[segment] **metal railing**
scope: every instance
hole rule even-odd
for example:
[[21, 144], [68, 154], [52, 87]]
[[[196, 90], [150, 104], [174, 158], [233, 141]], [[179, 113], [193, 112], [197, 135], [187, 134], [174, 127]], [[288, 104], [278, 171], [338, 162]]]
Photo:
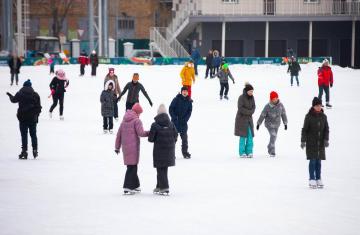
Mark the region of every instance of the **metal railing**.
[[153, 46], [157, 47], [156, 48], [163, 57], [177, 57], [177, 55], [170, 45], [164, 37], [159, 31], [158, 28], [154, 27], [153, 27], [151, 28], [150, 29], [150, 41], [153, 42]]
[[171, 31], [167, 28], [163, 28], [161, 29], [166, 31], [165, 36], [166, 34], [166, 39], [170, 42], [170, 46], [176, 53], [178, 55], [176, 56], [181, 58], [190, 57], [189, 53], [186, 50], [182, 45], [176, 38]]

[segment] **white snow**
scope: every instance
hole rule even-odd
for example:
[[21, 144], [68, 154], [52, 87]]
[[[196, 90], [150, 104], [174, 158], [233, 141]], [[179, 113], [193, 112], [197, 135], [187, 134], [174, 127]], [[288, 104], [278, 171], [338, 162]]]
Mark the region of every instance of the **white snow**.
[[[360, 234], [360, 152], [359, 148], [360, 88], [360, 71], [333, 66], [335, 83], [331, 93], [332, 110], [326, 110], [330, 127], [330, 146], [327, 150], [327, 160], [322, 163], [322, 176], [325, 188], [321, 190], [308, 189], [308, 173], [305, 152], [300, 149], [300, 134], [304, 117], [310, 108], [312, 99], [318, 94], [316, 70], [319, 64], [302, 65], [300, 77], [301, 87], [290, 87], [289, 76], [286, 72], [287, 67], [272, 65], [234, 65], [230, 67], [236, 80], [236, 85], [230, 84], [230, 101], [219, 101], [219, 84], [217, 80], [204, 80], [205, 66], [198, 67], [200, 75], [193, 87], [193, 114], [189, 123], [189, 143], [192, 160], [183, 160], [180, 151], [180, 137], [177, 147], [177, 165], [169, 169], [170, 197], [162, 197], [151, 194], [156, 182], [156, 172], [152, 164], [152, 145], [142, 138], [139, 171], [142, 193], [134, 196], [123, 196], [122, 186], [125, 172], [121, 155], [117, 156], [114, 152], [115, 135], [103, 135], [99, 99], [107, 67], [114, 67], [122, 88], [130, 80], [133, 72], [140, 72], [140, 81], [145, 87], [154, 103], [152, 109], [142, 94], [140, 99], [144, 110], [141, 118], [145, 127], [149, 129], [160, 103], [169, 104], [180, 88], [179, 73], [182, 66], [120, 66], [100, 65], [97, 78], [90, 77], [88, 66], [85, 78], [78, 77], [79, 67], [75, 65], [62, 66], [70, 80], [70, 85], [65, 96], [64, 121], [59, 121], [58, 108], [54, 110], [53, 119], [49, 119], [48, 111], [52, 101], [46, 97], [50, 94], [48, 86], [51, 78], [48, 67], [23, 67], [20, 76], [20, 85], [27, 78], [31, 79], [35, 89], [41, 96], [43, 109], [38, 126], [39, 159], [23, 161], [18, 160], [21, 144], [16, 115], [17, 105], [11, 104], [5, 92], [16, 93], [20, 87], [9, 87], [8, 67], [0, 67], [0, 235], [7, 235], [158, 234], [250, 234], [301, 235]], [[233, 135], [235, 115], [237, 110], [237, 98], [241, 93], [246, 80], [255, 86], [255, 96], [257, 107], [254, 117], [255, 123], [268, 99], [270, 91], [276, 90], [286, 108], [289, 121], [288, 130], [280, 129], [277, 142], [277, 157], [272, 159], [267, 156], [268, 133], [263, 125], [255, 134], [254, 159], [238, 159], [238, 138]], [[125, 104], [123, 99], [119, 104], [120, 120], [124, 113]], [[115, 122], [116, 132], [120, 122]]]

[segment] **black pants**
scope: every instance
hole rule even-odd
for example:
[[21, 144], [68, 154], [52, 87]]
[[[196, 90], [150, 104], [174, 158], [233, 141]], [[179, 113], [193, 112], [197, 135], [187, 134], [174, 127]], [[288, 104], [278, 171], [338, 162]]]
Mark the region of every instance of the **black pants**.
[[229, 95], [228, 94], [229, 88], [229, 83], [227, 82], [225, 83], [220, 83], [220, 88], [221, 86], [220, 91], [220, 96], [222, 97], [224, 93], [224, 89], [225, 91], [225, 96]]
[[216, 67], [212, 67], [212, 76], [213, 76], [219, 72], [219, 66], [214, 66]]
[[50, 74], [52, 73], [56, 73], [54, 71], [54, 67], [56, 66], [51, 65], [50, 68]]
[[54, 109], [57, 105], [59, 101], [60, 107], [60, 116], [64, 115], [63, 114], [63, 109], [64, 97], [64, 93], [60, 94], [54, 94], [53, 97], [53, 103], [50, 109], [50, 112], [53, 112]]
[[137, 188], [141, 186], [140, 185], [139, 179], [137, 173], [137, 165], [128, 165], [127, 167], [127, 171], [126, 171], [124, 183], [123, 188], [131, 189], [132, 190]]
[[126, 110], [132, 109], [132, 107], [133, 107], [135, 103], [126, 102]]
[[114, 118], [118, 118], [118, 107], [117, 100], [115, 100], [114, 103]]
[[85, 65], [82, 65], [81, 63], [80, 68], [80, 74], [83, 75], [85, 74]]
[[328, 103], [330, 99], [330, 93], [329, 86], [321, 85], [323, 86], [319, 86], [319, 93], [318, 97], [321, 101], [322, 99], [323, 93], [325, 90], [326, 98], [326, 103]]
[[14, 77], [16, 81], [16, 84], [18, 84], [19, 78], [18, 77], [18, 73], [11, 73], [11, 85], [12, 85], [14, 81]]
[[205, 78], [207, 78], [209, 74], [210, 71], [210, 78], [212, 75], [212, 67], [208, 65], [206, 67], [206, 71]]
[[182, 132], [184, 133], [180, 133], [180, 136], [182, 140], [182, 153], [187, 153], [188, 151], [188, 137], [187, 132]]
[[93, 64], [92, 63], [91, 69], [92, 67], [91, 74], [92, 76], [96, 76], [97, 65]]
[[168, 176], [168, 167], [160, 167], [155, 169], [157, 169], [157, 181], [156, 188], [163, 189], [169, 189]]
[[33, 150], [37, 150], [38, 148], [37, 137], [36, 133], [36, 129], [37, 123], [34, 121], [27, 121], [23, 122], [20, 122], [19, 124], [21, 135], [22, 145], [22, 149], [23, 151], [27, 151], [28, 147], [28, 129], [30, 134], [32, 145]]
[[107, 129], [112, 130], [113, 128], [113, 117], [103, 117], [103, 129], [105, 130], [109, 130]]
[[196, 61], [194, 64], [195, 75], [198, 75], [198, 64]]

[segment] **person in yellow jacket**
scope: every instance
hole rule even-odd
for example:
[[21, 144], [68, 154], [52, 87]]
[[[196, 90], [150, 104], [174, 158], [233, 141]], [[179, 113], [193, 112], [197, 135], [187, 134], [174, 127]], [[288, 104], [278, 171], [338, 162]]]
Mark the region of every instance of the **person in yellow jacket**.
[[180, 73], [180, 76], [182, 80], [182, 84], [183, 86], [188, 88], [188, 95], [190, 99], [191, 97], [191, 89], [192, 83], [195, 83], [195, 73], [194, 64], [192, 60], [188, 61], [190, 62], [186, 62], [183, 68]]

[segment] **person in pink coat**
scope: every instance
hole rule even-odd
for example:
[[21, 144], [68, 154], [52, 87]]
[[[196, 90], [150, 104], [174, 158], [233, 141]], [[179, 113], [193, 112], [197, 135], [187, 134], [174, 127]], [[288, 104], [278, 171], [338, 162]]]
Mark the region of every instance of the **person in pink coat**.
[[139, 103], [136, 103], [131, 110], [127, 110], [125, 114], [122, 122], [118, 130], [115, 145], [115, 151], [118, 155], [121, 147], [122, 147], [123, 156], [124, 160], [124, 165], [126, 165], [127, 169], [124, 181], [123, 189], [125, 194], [133, 194], [140, 191], [140, 184], [139, 179], [137, 173], [137, 166], [139, 162], [140, 152], [140, 137], [148, 137], [150, 131], [144, 131], [142, 121], [138, 118], [143, 111]]

